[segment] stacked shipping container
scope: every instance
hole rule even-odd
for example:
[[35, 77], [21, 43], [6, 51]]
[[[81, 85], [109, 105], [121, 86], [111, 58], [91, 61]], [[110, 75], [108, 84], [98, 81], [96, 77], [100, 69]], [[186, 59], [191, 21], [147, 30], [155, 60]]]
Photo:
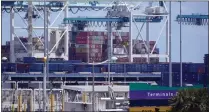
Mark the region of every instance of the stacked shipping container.
[[4, 57], [6, 57], [9, 61], [10, 54], [9, 56], [10, 50], [10, 46], [8, 45], [2, 45], [1, 48], [1, 56]]
[[[108, 44], [107, 32], [77, 32], [76, 35], [73, 31], [71, 36], [72, 36], [70, 40], [73, 41], [73, 40], [75, 41], [71, 43], [75, 43], [76, 48], [71, 45], [71, 46], [69, 49], [69, 59], [78, 59], [83, 61], [86, 62], [87, 62], [89, 58], [89, 62], [100, 62], [107, 59], [108, 55], [108, 48], [107, 44]], [[129, 44], [128, 46], [129, 40], [129, 33], [127, 32], [114, 32], [112, 33], [113, 39], [113, 54], [118, 55], [122, 55], [128, 53], [129, 53]], [[145, 50], [145, 45], [142, 40], [133, 40], [133, 47], [134, 45], [133, 53], [136, 54], [143, 54], [147, 53], [146, 48]], [[135, 58], [132, 60], [136, 63], [146, 63], [147, 61], [147, 59], [146, 58], [138, 57], [139, 58]], [[128, 62], [128, 58], [126, 57], [124, 58], [118, 58], [117, 62]], [[150, 58], [150, 63], [157, 63], [159, 62], [159, 58]], [[153, 48], [155, 43], [155, 41], [150, 41], [149, 43], [150, 49], [150, 53]], [[159, 54], [159, 48], [155, 48], [153, 52], [153, 54]], [[88, 57], [88, 53], [89, 51], [89, 55]], [[121, 40], [120, 38], [121, 35]], [[73, 52], [76, 51], [75, 53]]]
[[[103, 60], [102, 47], [104, 43], [105, 45], [104, 37], [104, 33], [102, 32], [103, 33], [95, 32], [81, 32], [79, 33], [78, 33], [75, 40], [76, 40], [75, 51], [75, 55], [69, 55], [70, 56], [69, 59], [72, 59], [72, 57], [75, 57], [76, 60], [82, 60], [84, 62], [101, 62]], [[72, 48], [73, 47], [69, 48], [72, 49]], [[70, 52], [68, 53], [70, 54]]]

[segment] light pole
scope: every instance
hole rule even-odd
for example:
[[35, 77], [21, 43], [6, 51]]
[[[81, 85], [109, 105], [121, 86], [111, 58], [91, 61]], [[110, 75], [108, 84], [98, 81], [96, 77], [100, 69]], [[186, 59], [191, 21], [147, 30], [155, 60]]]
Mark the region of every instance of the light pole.
[[44, 0], [44, 70], [43, 85], [43, 111], [46, 111], [46, 79], [47, 75], [46, 77], [47, 73], [47, 62], [46, 64], [47, 60], [47, 49], [46, 51], [47, 47], [47, 43], [48, 41], [47, 36], [47, 30], [46, 32], [47, 28], [46, 30], [47, 23], [46, 25], [47, 21], [46, 17], [47, 19], [46, 15], [47, 11], [46, 13], [46, 0]]
[[110, 85], [111, 80], [110, 71], [111, 67], [110, 66], [111, 61], [115, 61], [119, 58], [115, 57], [110, 57], [112, 58], [108, 60], [108, 85]]
[[[182, 87], [183, 86], [182, 81], [182, 19], [180, 18], [180, 87]], [[182, 8], [181, 4], [181, 0], [180, 2], [180, 16], [182, 15], [182, 9], [181, 8]]]
[[95, 101], [94, 97], [95, 87], [94, 89], [95, 84], [94, 79], [95, 81], [94, 77], [95, 79], [94, 74], [94, 62], [93, 60], [92, 71], [92, 75], [93, 79], [91, 80], [93, 80], [92, 89], [92, 111], [94, 112], [94, 105]]

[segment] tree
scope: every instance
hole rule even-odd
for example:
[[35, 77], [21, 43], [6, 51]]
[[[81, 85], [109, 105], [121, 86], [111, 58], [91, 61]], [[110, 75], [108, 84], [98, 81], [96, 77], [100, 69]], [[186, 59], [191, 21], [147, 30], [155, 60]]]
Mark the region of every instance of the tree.
[[209, 92], [207, 88], [202, 88], [200, 89], [188, 89], [180, 90], [177, 95], [178, 96], [173, 97], [170, 101], [170, 105], [172, 106], [172, 110], [170, 111], [175, 112], [209, 112]]

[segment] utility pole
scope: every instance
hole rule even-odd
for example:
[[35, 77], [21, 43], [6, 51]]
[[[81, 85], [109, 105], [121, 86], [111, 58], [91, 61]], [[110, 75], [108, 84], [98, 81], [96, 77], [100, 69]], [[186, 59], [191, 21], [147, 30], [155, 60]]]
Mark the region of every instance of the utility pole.
[[[182, 19], [180, 18], [180, 87], [182, 87]], [[182, 8], [181, 4], [181, 0], [180, 2], [180, 16], [182, 15], [182, 9], [181, 8]]]
[[169, 2], [169, 87], [172, 87], [172, 69], [171, 56], [171, 2]]
[[95, 105], [95, 100], [94, 96], [95, 98], [94, 92], [95, 94], [95, 82], [94, 69], [94, 59], [93, 61], [92, 74], [93, 75], [92, 78], [93, 76], [92, 83], [93, 81], [92, 86], [92, 111], [94, 112], [95, 110], [94, 105], [95, 107], [94, 103]]
[[31, 57], [33, 56], [32, 51], [33, 53], [33, 46], [32, 42], [33, 34], [32, 36], [33, 32], [33, 27], [32, 22], [33, 16], [32, 18], [33, 14], [33, 8], [32, 1], [29, 1], [28, 4], [28, 18], [27, 16], [28, 20], [28, 56]]
[[47, 58], [47, 49], [46, 51], [47, 47], [47, 42], [48, 38], [47, 40], [48, 35], [47, 37], [46, 25], [46, 21], [48, 20], [46, 16], [47, 15], [46, 12], [47, 14], [46, 9], [46, 0], [44, 0], [44, 70], [43, 85], [43, 111], [46, 111], [46, 82], [47, 70], [46, 66], [47, 68], [46, 60], [47, 60], [46, 56]]

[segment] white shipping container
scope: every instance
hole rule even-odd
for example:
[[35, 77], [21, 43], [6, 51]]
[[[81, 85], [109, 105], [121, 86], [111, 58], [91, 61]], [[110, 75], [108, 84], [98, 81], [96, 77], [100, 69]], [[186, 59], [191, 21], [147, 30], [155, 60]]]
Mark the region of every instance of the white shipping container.
[[127, 32], [121, 32], [121, 36], [129, 36], [129, 33]]
[[97, 55], [94, 53], [89, 53], [90, 55], [90, 57], [95, 57]]
[[88, 48], [88, 45], [86, 44], [76, 44], [76, 46], [75, 44], [76, 48]]
[[114, 54], [122, 54], [120, 55], [125, 54], [125, 49], [123, 48], [114, 48], [113, 51]]
[[106, 42], [102, 41], [92, 41], [88, 43], [92, 44], [104, 44]]
[[141, 49], [142, 47], [142, 46], [139, 42], [138, 45], [137, 43], [135, 47], [138, 49]]
[[146, 49], [142, 48], [141, 50], [141, 54], [145, 54], [146, 53]]
[[90, 52], [95, 53], [101, 52], [99, 50], [101, 49], [90, 49]]

